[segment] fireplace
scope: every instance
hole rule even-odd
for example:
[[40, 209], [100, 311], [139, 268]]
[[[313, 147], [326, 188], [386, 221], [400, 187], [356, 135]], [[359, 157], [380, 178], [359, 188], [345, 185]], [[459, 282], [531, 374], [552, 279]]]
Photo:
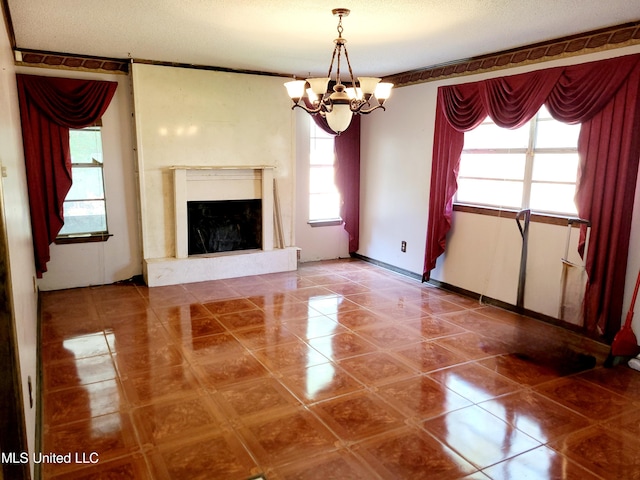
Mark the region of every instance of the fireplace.
[[[186, 258], [190, 255], [189, 248], [189, 225], [188, 204], [194, 202], [206, 202], [211, 205], [215, 202], [249, 202], [253, 200], [259, 201], [261, 206], [258, 220], [260, 223], [261, 243], [253, 247], [265, 251], [273, 250], [274, 215], [273, 182], [273, 167], [174, 167], [174, 195], [176, 222], [176, 258]], [[210, 255], [217, 252], [205, 252]]]
[[[173, 172], [175, 235], [175, 256], [169, 258], [145, 259], [145, 280], [149, 286], [169, 285], [297, 270], [298, 249], [292, 246], [274, 249], [274, 203], [274, 168], [270, 166], [176, 166], [170, 168]], [[228, 213], [233, 209], [240, 210], [224, 221], [227, 225], [226, 240], [217, 242], [227, 247], [206, 247], [202, 251], [192, 250], [189, 220], [189, 204], [200, 204], [204, 223], [213, 223], [212, 218], [218, 216], [219, 205]], [[237, 224], [238, 217], [252, 217], [253, 239], [251, 243], [231, 241], [231, 230], [246, 228]], [[211, 236], [215, 239], [217, 234], [205, 234], [201, 227], [200, 233], [196, 230], [194, 235]], [[251, 215], [246, 214], [247, 204], [254, 210]], [[228, 248], [231, 243], [237, 244]]]
[[262, 199], [250, 199], [248, 200], [189, 201], [187, 205], [188, 229], [188, 256], [242, 250], [260, 249], [262, 245]]

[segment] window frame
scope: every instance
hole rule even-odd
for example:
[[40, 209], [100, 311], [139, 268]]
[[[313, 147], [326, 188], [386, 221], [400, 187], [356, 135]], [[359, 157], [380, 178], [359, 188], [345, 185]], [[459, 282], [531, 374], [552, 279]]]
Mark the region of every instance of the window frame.
[[[472, 203], [457, 200], [457, 191], [453, 201], [453, 210], [509, 218], [515, 215], [518, 211], [530, 209], [531, 191], [534, 183], [569, 185], [577, 186], [578, 179], [576, 174], [576, 182], [556, 181], [545, 181], [533, 180], [534, 160], [536, 154], [555, 154], [578, 153], [577, 142], [575, 147], [536, 147], [537, 131], [540, 122], [555, 121], [550, 115], [540, 117], [540, 110], [528, 123], [529, 127], [527, 147], [513, 148], [488, 148], [484, 149], [478, 148], [463, 149], [461, 154], [468, 153], [474, 154], [505, 153], [525, 155], [525, 160], [523, 177], [514, 181], [522, 182], [522, 194], [519, 208], [497, 206], [492, 204]], [[566, 224], [566, 220], [579, 217], [577, 212], [563, 212], [532, 209], [532, 221], [544, 223], [551, 223]], [[487, 177], [461, 177], [458, 174], [458, 178], [464, 178], [484, 180], [492, 180]], [[483, 123], [495, 123], [488, 116]], [[504, 178], [497, 178], [494, 180], [504, 180]]]
[[[102, 199], [91, 199], [69, 200], [74, 202], [93, 201], [100, 200], [104, 202], [105, 209], [104, 213], [105, 223], [105, 230], [89, 232], [80, 232], [64, 234], [58, 233], [54, 242], [59, 245], [82, 243], [104, 242], [114, 235], [109, 232], [109, 227], [107, 207], [106, 188], [104, 174], [104, 156], [103, 161], [98, 164], [80, 163], [71, 163], [72, 173], [74, 168], [98, 168], [101, 170], [102, 190]], [[69, 129], [69, 131], [79, 131], [93, 129], [97, 129], [100, 134], [101, 151], [103, 148], [103, 128], [102, 121], [99, 120], [93, 124], [81, 129]], [[66, 196], [62, 206], [67, 202]]]

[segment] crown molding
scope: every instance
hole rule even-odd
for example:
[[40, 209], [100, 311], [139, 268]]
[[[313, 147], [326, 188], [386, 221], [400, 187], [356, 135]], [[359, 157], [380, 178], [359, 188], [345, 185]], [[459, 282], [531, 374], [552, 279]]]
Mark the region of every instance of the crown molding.
[[[394, 83], [395, 87], [399, 87], [497, 70], [538, 63], [605, 50], [610, 50], [640, 44], [640, 21], [615, 26], [480, 56], [395, 74], [384, 77], [384, 81]], [[14, 48], [15, 65], [108, 73], [128, 74], [130, 64], [135, 63], [220, 71], [258, 75], [289, 77], [294, 75], [283, 73], [276, 73], [242, 70], [236, 70], [220, 67], [186, 64], [139, 59], [129, 59], [106, 58], [54, 52], [30, 50]]]
[[485, 55], [391, 75], [385, 77], [384, 81], [394, 83], [394, 87], [399, 87], [456, 77], [544, 62], [556, 59], [592, 53], [598, 51], [615, 49], [627, 46], [640, 44], [640, 21], [637, 21], [553, 40]]

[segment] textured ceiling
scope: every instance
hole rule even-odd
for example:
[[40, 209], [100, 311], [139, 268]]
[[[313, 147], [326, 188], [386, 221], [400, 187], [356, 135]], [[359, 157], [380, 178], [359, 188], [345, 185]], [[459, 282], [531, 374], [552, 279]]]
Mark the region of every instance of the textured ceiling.
[[127, 58], [299, 75], [326, 75], [336, 33], [337, 19], [331, 15], [331, 8], [342, 7], [351, 9], [351, 14], [343, 20], [344, 32], [354, 73], [358, 75], [387, 75], [482, 55], [629, 22], [640, 20], [640, 0], [341, 0], [331, 3], [321, 0], [46, 0], [4, 0], [8, 4], [18, 49], [34, 50], [114, 58]]

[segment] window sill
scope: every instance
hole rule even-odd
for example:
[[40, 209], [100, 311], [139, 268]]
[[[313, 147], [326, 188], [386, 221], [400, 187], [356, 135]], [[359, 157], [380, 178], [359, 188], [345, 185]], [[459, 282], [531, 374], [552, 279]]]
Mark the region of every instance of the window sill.
[[86, 243], [105, 242], [114, 235], [106, 233], [103, 234], [91, 234], [85, 235], [69, 236], [57, 237], [54, 243], [58, 245], [73, 244]]
[[[509, 219], [515, 219], [519, 211], [512, 209], [503, 209], [491, 207], [454, 203], [453, 206], [453, 211], [498, 217]], [[574, 216], [558, 214], [539, 213], [531, 212], [530, 222], [566, 226], [570, 223], [576, 227], [582, 224], [591, 224], [586, 220], [580, 219]]]
[[316, 220], [306, 222], [312, 227], [338, 226], [343, 224], [343, 220], [338, 218], [338, 219]]

